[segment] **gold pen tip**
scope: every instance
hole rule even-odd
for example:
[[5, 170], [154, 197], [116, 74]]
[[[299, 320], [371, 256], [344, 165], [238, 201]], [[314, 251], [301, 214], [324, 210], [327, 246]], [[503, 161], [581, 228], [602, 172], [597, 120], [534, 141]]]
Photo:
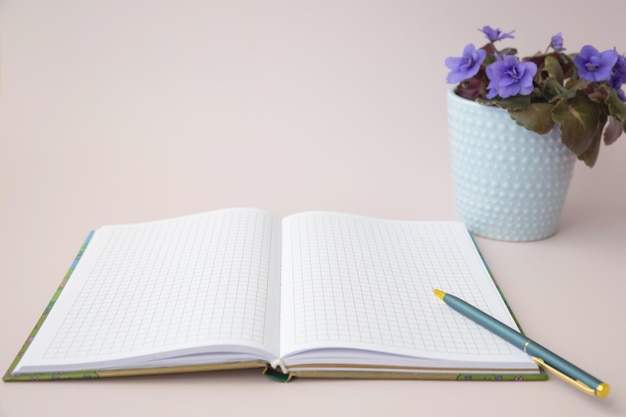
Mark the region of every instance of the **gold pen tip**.
[[443, 299], [446, 294], [446, 293], [438, 289], [433, 289], [434, 293], [441, 299]]
[[607, 397], [610, 391], [609, 385], [605, 383], [601, 383], [596, 389], [596, 396], [600, 398], [604, 398]]

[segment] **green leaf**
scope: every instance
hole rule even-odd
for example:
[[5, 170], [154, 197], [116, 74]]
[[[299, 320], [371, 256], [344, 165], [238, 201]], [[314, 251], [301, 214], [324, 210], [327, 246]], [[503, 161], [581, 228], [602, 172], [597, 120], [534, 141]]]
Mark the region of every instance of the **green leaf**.
[[545, 57], [544, 65], [549, 77], [548, 79], [554, 79], [560, 85], [562, 85], [564, 80], [564, 76], [561, 64], [555, 56], [549, 55]]
[[581, 156], [593, 146], [598, 130], [600, 133], [605, 122], [600, 123], [601, 113], [598, 103], [591, 100], [581, 91], [578, 91], [575, 97], [569, 99], [561, 98], [556, 104], [552, 110], [552, 117], [554, 121], [560, 125], [562, 142], [574, 153], [582, 160]]
[[589, 83], [590, 82], [582, 79], [577, 79], [571, 78], [565, 82], [565, 87], [568, 89], [573, 91], [577, 90], [581, 90], [585, 89], [588, 85]]
[[542, 93], [548, 102], [553, 102], [557, 99], [561, 97], [572, 97], [575, 93], [571, 93], [564, 87], [551, 78], [547, 78], [544, 84]]
[[600, 147], [602, 140], [602, 134], [608, 118], [606, 112], [601, 111], [599, 117], [598, 121], [596, 134], [595, 134], [591, 145], [588, 150], [578, 157], [580, 160], [584, 161], [586, 165], [590, 167], [594, 166], [598, 156]]
[[509, 97], [504, 99], [500, 98], [494, 99], [477, 99], [476, 101], [482, 104], [489, 105], [494, 105], [500, 108], [508, 110], [521, 110], [525, 109], [530, 105], [531, 101], [530, 96], [526, 96], [516, 95], [518, 96]]
[[584, 161], [586, 165], [590, 167], [590, 168], [594, 166], [598, 156], [601, 143], [602, 129], [601, 125], [600, 127], [594, 136], [591, 144], [587, 150], [580, 155], [578, 155], [578, 159]]
[[520, 110], [510, 110], [509, 113], [512, 118], [519, 124], [527, 129], [540, 134], [545, 134], [551, 131], [555, 124], [552, 118], [551, 112], [553, 107], [553, 105], [546, 103], [531, 103], [526, 109]]
[[[617, 93], [614, 89], [610, 88], [608, 90], [608, 95], [605, 102], [608, 106], [609, 114], [614, 117], [618, 120], [622, 122], [626, 122], [626, 103], [622, 102]], [[626, 123], [624, 129], [626, 132]]]

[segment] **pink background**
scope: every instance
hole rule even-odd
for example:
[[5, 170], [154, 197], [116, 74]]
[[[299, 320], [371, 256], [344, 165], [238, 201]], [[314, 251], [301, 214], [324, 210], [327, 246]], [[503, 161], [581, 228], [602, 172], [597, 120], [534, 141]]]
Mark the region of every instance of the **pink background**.
[[[380, 217], [410, 219], [454, 219], [445, 105], [445, 57], [460, 54], [466, 43], [483, 44], [478, 28], [487, 25], [515, 31], [516, 40], [506, 42], [526, 55], [545, 48], [553, 34], [562, 31], [567, 51], [576, 52], [585, 44], [626, 53], [623, 0], [565, 3], [530, 0], [515, 3], [480, 0], [437, 2], [403, 1], [275, 1], [7, 0], [0, 2], [0, 365], [5, 371], [42, 312], [89, 230], [104, 224], [150, 220], [233, 206], [261, 207], [281, 216], [311, 209], [335, 210]], [[541, 415], [598, 416], [626, 414], [625, 352], [626, 234], [626, 137], [612, 145], [601, 149], [597, 166], [592, 169], [578, 163], [558, 234], [546, 240], [529, 243], [506, 243], [477, 238], [478, 244], [513, 309], [528, 335], [611, 384], [613, 393], [604, 401], [588, 397], [554, 378], [547, 382], [509, 383], [478, 383], [419, 381], [298, 380], [285, 385], [272, 382], [253, 372], [242, 372], [61, 383], [0, 383], [0, 417], [79, 413], [90, 415], [204, 415], [217, 412], [233, 415], [484, 415], [495, 412], [516, 416]]]

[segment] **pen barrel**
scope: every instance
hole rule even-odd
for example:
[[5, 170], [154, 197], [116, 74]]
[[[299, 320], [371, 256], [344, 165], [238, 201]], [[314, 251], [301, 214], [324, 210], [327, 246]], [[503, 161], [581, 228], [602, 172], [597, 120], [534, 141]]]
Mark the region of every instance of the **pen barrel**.
[[545, 363], [570, 377], [574, 380], [579, 380], [595, 391], [602, 383], [602, 381], [586, 372], [539, 344], [531, 340], [530, 339], [525, 350], [529, 355], [542, 359]]
[[514, 330], [504, 323], [487, 314], [461, 299], [450, 294], [446, 294], [443, 299], [445, 303], [455, 310], [464, 315], [486, 329], [499, 336], [508, 342], [520, 349], [523, 349], [525, 344], [529, 339], [520, 333]]
[[504, 323], [487, 314], [461, 299], [450, 294], [446, 294], [443, 298], [444, 302], [452, 308], [478, 324], [504, 339], [518, 348], [523, 350], [531, 356], [541, 359], [548, 365], [571, 378], [580, 381], [593, 390], [596, 394], [604, 390], [603, 397], [608, 393], [608, 387], [602, 381], [586, 372], [515, 330]]
[[499, 320], [492, 317], [488, 314], [478, 309], [472, 305], [451, 294], [447, 294], [443, 297], [443, 301], [455, 310], [462, 314], [466, 317], [499, 336], [519, 349], [523, 349], [528, 338], [522, 334], [514, 330]]

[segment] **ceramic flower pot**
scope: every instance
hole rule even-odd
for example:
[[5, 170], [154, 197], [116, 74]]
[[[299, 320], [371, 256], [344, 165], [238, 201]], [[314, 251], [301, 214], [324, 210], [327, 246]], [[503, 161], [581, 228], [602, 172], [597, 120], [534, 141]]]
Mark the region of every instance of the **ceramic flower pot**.
[[458, 215], [472, 233], [483, 237], [508, 241], [529, 241], [542, 239], [551, 236], [556, 232], [571, 180], [576, 159], [575, 155], [561, 143], [558, 126], [546, 135], [539, 135], [520, 126], [511, 118], [506, 110], [479, 104], [456, 95], [450, 88], [447, 99], [449, 136], [451, 151], [453, 182], [455, 203]]

